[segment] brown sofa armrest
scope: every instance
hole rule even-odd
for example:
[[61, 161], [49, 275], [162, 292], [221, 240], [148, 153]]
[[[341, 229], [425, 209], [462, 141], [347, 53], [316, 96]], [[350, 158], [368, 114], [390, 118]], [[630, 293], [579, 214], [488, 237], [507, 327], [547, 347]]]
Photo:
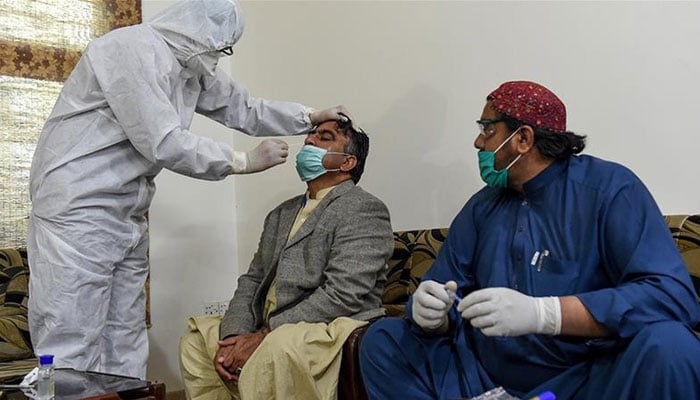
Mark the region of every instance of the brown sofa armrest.
[[363, 382], [359, 365], [359, 347], [363, 336], [370, 324], [368, 324], [354, 330], [346, 340], [343, 346], [340, 370], [338, 384], [338, 400], [367, 400], [368, 398]]

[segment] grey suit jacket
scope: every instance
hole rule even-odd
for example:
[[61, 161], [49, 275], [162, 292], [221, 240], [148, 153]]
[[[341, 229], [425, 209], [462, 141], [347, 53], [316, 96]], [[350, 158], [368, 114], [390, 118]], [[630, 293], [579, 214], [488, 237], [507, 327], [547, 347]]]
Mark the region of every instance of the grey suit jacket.
[[275, 277], [277, 308], [270, 314], [269, 325], [273, 329], [285, 323], [310, 322], [328, 322], [342, 316], [366, 320], [382, 315], [381, 297], [386, 279], [386, 263], [393, 252], [393, 236], [388, 209], [383, 202], [348, 180], [340, 184], [324, 197], [294, 236], [288, 242], [288, 235], [305, 196], [299, 196], [284, 202], [267, 215], [257, 251], [247, 272], [238, 279], [238, 286], [220, 326], [220, 337], [253, 332], [263, 328], [263, 308], [268, 289]]

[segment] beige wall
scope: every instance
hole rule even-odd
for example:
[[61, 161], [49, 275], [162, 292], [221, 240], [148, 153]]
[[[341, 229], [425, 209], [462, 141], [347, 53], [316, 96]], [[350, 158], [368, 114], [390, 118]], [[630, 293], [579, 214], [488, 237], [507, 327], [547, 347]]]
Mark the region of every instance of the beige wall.
[[[395, 229], [447, 226], [469, 196], [481, 187], [472, 143], [486, 94], [502, 81], [516, 79], [536, 80], [554, 89], [568, 106], [570, 130], [589, 135], [587, 153], [618, 161], [632, 169], [643, 179], [665, 213], [700, 212], [700, 187], [697, 183], [698, 126], [700, 82], [695, 76], [700, 67], [696, 38], [700, 37], [700, 3], [622, 2], [287, 1], [243, 1], [247, 27], [230, 65], [230, 75], [246, 84], [255, 95], [275, 99], [295, 100], [319, 108], [340, 103], [347, 105], [371, 137], [370, 158], [361, 185], [388, 203]], [[204, 302], [228, 299], [234, 289], [236, 275], [245, 270], [256, 247], [265, 214], [279, 202], [304, 190], [294, 171], [293, 155], [289, 163], [258, 175], [236, 177], [220, 183], [200, 182], [165, 172], [158, 177], [158, 193], [152, 207], [152, 247], [153, 321], [149, 378], [165, 380], [171, 390], [181, 387], [177, 368], [177, 340], [188, 316], [200, 312]], [[240, 149], [251, 148], [258, 142], [199, 118], [192, 130], [233, 143]], [[170, 2], [143, 0], [145, 19]], [[299, 145], [301, 137], [290, 141]]]

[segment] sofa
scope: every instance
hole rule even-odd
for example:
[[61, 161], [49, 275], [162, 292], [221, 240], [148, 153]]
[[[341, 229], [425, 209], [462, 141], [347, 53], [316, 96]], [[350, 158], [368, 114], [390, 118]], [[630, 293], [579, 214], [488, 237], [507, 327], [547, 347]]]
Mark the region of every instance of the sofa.
[[[388, 316], [403, 316], [405, 304], [408, 298], [415, 290], [422, 276], [431, 266], [447, 234], [447, 228], [394, 232], [395, 245], [393, 254], [388, 264], [388, 278], [382, 300]], [[696, 290], [700, 294], [700, 214], [696, 215], [667, 215], [665, 219], [677, 246], [685, 262]], [[361, 378], [359, 366], [359, 346], [368, 325], [355, 330], [344, 343], [338, 387], [338, 400], [364, 400], [368, 398]], [[694, 329], [700, 338], [700, 323]]]
[[21, 248], [0, 249], [0, 383], [16, 380], [17, 376], [23, 376], [37, 364], [30, 341], [27, 318], [28, 290], [29, 272], [26, 249]]
[[[28, 331], [27, 314], [29, 267], [27, 261], [26, 250], [21, 248], [0, 249], [0, 383], [14, 381], [23, 376], [36, 365]], [[388, 264], [387, 283], [381, 300], [388, 316], [403, 316], [406, 300], [415, 290], [422, 276], [431, 266], [447, 234], [447, 228], [400, 231], [394, 232], [394, 252]], [[700, 215], [671, 215], [665, 217], [672, 235], [686, 263], [697, 291], [700, 292]], [[344, 344], [338, 390], [339, 400], [358, 400], [367, 399], [359, 368], [359, 345], [367, 326], [355, 330]], [[696, 329], [700, 333], [700, 325]]]
[[[5, 248], [0, 250], [0, 384], [18, 381], [36, 366], [38, 361], [34, 353], [31, 343], [27, 318], [28, 296], [28, 285], [30, 273], [26, 248]], [[146, 324], [150, 328], [150, 279], [147, 279], [146, 286], [147, 299]]]

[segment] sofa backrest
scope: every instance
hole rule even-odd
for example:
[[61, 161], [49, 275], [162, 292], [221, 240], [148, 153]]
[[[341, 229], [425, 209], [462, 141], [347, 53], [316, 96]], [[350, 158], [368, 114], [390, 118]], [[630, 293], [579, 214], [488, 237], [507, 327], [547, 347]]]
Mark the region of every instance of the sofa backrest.
[[401, 231], [394, 232], [394, 252], [388, 263], [387, 281], [382, 298], [383, 305], [389, 316], [402, 316], [405, 304], [409, 296], [414, 292], [422, 277], [432, 264], [436, 257], [447, 235], [448, 228]]
[[672, 236], [685, 262], [697, 293], [700, 294], [700, 215], [670, 215], [664, 217], [669, 226]]
[[[30, 272], [26, 248], [1, 248], [0, 253], [0, 362], [26, 359], [34, 356], [28, 325], [28, 287]], [[23, 364], [18, 364], [15, 368], [0, 368], [0, 383], [7, 378], [13, 378], [27, 367]], [[150, 277], [146, 281], [146, 324], [150, 329], [150, 291], [149, 287]]]
[[[403, 316], [405, 304], [409, 297], [415, 290], [425, 272], [429, 269], [436, 257], [447, 235], [448, 228], [437, 228], [394, 232], [395, 245], [393, 254], [388, 264], [388, 272], [386, 285], [382, 300], [388, 315], [393, 316]], [[685, 262], [691, 276], [696, 292], [700, 293], [700, 215], [670, 215], [665, 217], [673, 238]], [[700, 329], [700, 324], [695, 328]]]
[[32, 357], [33, 353], [30, 341], [27, 319], [28, 291], [28, 285], [29, 273], [26, 249], [19, 249], [9, 248], [0, 250], [0, 361], [6, 361]]

